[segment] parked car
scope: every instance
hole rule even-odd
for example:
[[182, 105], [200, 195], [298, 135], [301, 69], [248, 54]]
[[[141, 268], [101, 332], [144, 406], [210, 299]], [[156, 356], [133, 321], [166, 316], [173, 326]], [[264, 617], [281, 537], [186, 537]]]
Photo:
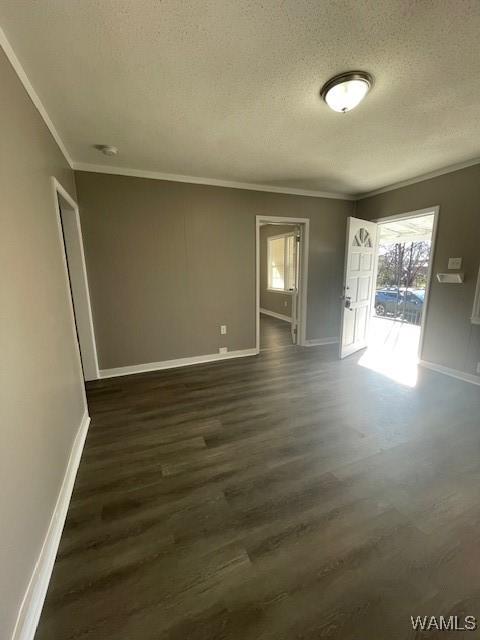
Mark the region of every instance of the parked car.
[[398, 305], [401, 299], [402, 293], [396, 289], [381, 289], [376, 291], [375, 300], [375, 309], [376, 315], [382, 316], [389, 315], [396, 317], [398, 312]]
[[425, 291], [421, 289], [406, 290], [402, 289], [390, 289], [384, 288], [376, 291], [375, 300], [375, 311], [377, 316], [384, 316], [401, 317], [408, 322], [419, 324], [421, 320], [424, 302]]

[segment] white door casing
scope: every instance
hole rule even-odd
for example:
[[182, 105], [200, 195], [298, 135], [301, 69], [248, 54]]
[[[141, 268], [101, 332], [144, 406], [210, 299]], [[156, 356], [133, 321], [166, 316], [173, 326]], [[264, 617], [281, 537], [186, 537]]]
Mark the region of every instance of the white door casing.
[[371, 313], [370, 308], [374, 284], [377, 223], [349, 217], [347, 223], [344, 280], [344, 289], [342, 303], [342, 311], [340, 357], [343, 358], [367, 346], [369, 324]]
[[99, 371], [87, 273], [84, 254], [82, 233], [78, 205], [56, 179], [52, 177], [52, 183], [59, 241], [62, 251], [66, 283], [71, 310], [72, 325], [79, 349], [79, 362], [82, 375], [86, 381], [100, 378]]
[[298, 344], [299, 340], [299, 307], [298, 303], [299, 285], [300, 252], [301, 237], [302, 229], [299, 225], [295, 230], [295, 236], [293, 262], [294, 262], [294, 280], [293, 285], [290, 289], [291, 293], [291, 336], [293, 344]]
[[256, 215], [256, 309], [255, 313], [256, 319], [256, 352], [260, 353], [260, 228], [261, 224], [279, 224], [283, 225], [287, 224], [298, 225], [301, 230], [301, 240], [298, 252], [298, 258], [299, 264], [297, 285], [298, 289], [297, 296], [297, 344], [304, 346], [307, 344], [306, 335], [307, 302], [308, 280], [309, 235], [309, 229], [310, 219], [293, 217]]

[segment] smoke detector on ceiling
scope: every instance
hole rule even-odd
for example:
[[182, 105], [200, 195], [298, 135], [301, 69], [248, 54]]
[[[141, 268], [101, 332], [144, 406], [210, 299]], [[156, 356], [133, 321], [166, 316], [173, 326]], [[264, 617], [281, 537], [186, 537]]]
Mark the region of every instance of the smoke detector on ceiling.
[[96, 149], [104, 154], [104, 155], [109, 156], [116, 156], [118, 153], [118, 148], [114, 146], [109, 145], [97, 144], [99, 145], [94, 145], [95, 149]]

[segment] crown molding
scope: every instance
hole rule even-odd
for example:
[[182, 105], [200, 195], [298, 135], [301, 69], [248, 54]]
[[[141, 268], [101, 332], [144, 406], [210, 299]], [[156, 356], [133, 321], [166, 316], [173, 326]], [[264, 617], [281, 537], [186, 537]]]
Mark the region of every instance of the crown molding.
[[360, 200], [382, 194], [394, 190], [424, 181], [450, 173], [466, 168], [479, 164], [480, 164], [480, 158], [476, 158], [465, 162], [452, 165], [427, 173], [421, 175], [404, 181], [398, 182], [370, 192], [355, 195], [355, 200]]
[[70, 167], [73, 168], [73, 161], [64, 144], [59, 134], [49, 116], [43, 104], [30, 81], [23, 67], [17, 57], [4, 31], [0, 28], [0, 45], [4, 51], [13, 68], [23, 85], [34, 105], [40, 114]]
[[254, 191], [268, 192], [322, 198], [349, 200], [353, 201], [355, 196], [328, 192], [299, 189], [252, 183], [246, 183], [194, 176], [164, 173], [153, 171], [148, 171], [121, 167], [117, 167], [79, 162], [73, 162], [73, 170], [125, 176], [186, 183], [240, 189]]

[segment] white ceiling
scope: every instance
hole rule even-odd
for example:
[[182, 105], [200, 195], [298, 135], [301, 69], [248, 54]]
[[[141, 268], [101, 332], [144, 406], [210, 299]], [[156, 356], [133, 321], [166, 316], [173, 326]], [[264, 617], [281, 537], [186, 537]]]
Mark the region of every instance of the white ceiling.
[[380, 244], [386, 244], [400, 242], [408, 242], [431, 241], [434, 223], [434, 213], [427, 215], [404, 219], [395, 220], [391, 222], [387, 222], [379, 224], [380, 238]]
[[[74, 161], [122, 168], [292, 188], [352, 194], [364, 193], [438, 169], [480, 157], [479, 119], [480, 115], [480, 2], [476, 0], [335, 0], [331, 1], [307, 0], [189, 0], [0, 0], [0, 24]], [[367, 70], [376, 77], [373, 90], [356, 110], [344, 115], [333, 112], [318, 97], [320, 86], [332, 75], [353, 68]], [[117, 158], [106, 158], [92, 147], [97, 143], [113, 144], [121, 150]]]

